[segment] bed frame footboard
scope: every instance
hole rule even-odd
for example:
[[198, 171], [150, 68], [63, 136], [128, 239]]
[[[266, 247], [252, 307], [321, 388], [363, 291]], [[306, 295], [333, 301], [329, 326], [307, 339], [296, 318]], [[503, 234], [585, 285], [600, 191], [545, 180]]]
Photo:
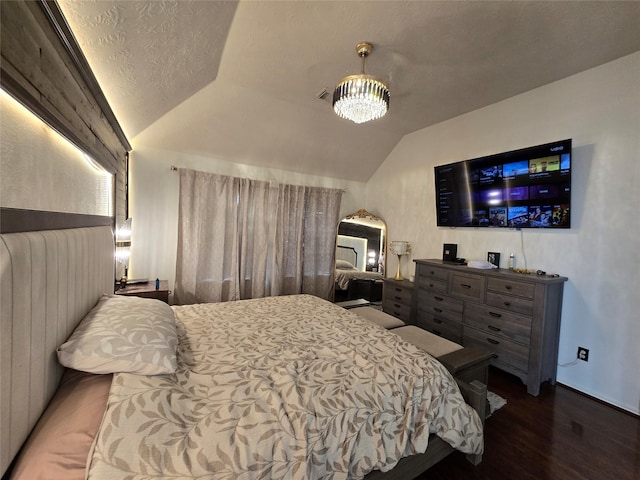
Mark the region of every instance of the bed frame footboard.
[[[413, 479], [450, 454], [455, 451], [450, 445], [436, 436], [432, 435], [426, 452], [421, 454], [414, 455], [401, 459], [394, 469], [387, 472], [375, 471], [368, 474], [364, 480], [408, 480]], [[477, 411], [483, 426], [484, 424], [486, 403], [487, 399], [487, 389], [486, 385], [476, 380], [469, 383], [458, 380], [459, 387], [465, 401]], [[481, 464], [482, 454], [476, 455], [466, 455], [468, 461], [475, 465]]]
[[[478, 414], [484, 429], [487, 398], [487, 385], [475, 380], [469, 383], [457, 381], [464, 399], [468, 404], [474, 408]], [[478, 465], [482, 460], [482, 454], [472, 455], [467, 454], [466, 457], [473, 465]]]

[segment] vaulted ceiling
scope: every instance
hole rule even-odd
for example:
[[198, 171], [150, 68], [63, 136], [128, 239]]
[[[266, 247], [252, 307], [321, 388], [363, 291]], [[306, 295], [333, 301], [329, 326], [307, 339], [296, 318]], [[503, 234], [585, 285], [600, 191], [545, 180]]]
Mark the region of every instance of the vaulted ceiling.
[[[57, 0], [134, 150], [143, 146], [240, 163], [366, 182], [404, 135], [563, 78], [640, 50], [640, 1], [185, 1]], [[359, 126], [334, 115], [330, 95], [338, 79], [361, 70], [354, 44], [362, 41], [372, 42], [375, 49], [367, 61], [367, 72], [387, 81], [392, 95], [389, 113], [381, 119]], [[330, 93], [323, 99], [318, 98], [325, 88]]]

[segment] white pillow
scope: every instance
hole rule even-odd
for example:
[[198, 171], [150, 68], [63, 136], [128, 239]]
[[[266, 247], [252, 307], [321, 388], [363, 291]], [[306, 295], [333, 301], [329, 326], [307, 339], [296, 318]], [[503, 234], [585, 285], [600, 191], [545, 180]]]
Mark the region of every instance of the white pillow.
[[103, 295], [97, 304], [83, 319], [68, 340], [56, 350], [59, 362], [67, 367], [86, 372], [101, 374], [125, 372], [149, 375], [173, 373], [177, 367], [176, 351], [178, 343], [173, 310], [165, 303], [158, 300], [135, 297], [111, 295]]
[[347, 261], [343, 260], [336, 260], [336, 269], [343, 270], [354, 270], [357, 268], [354, 265]]

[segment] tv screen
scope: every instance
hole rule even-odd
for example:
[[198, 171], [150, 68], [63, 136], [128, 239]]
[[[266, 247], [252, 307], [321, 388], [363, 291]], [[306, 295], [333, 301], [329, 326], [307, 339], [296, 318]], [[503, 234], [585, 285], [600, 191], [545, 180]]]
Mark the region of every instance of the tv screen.
[[437, 225], [445, 227], [495, 227], [518, 228], [570, 228], [571, 186], [571, 139], [550, 143], [468, 160], [435, 167]]

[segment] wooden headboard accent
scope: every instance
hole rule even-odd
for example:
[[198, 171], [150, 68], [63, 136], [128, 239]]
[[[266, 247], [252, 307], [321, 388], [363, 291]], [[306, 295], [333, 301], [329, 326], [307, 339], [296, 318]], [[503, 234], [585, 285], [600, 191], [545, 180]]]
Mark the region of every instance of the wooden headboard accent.
[[4, 474], [50, 400], [58, 385], [64, 368], [58, 364], [55, 349], [66, 340], [80, 321], [104, 293], [114, 293], [114, 237], [110, 226], [95, 227], [2, 234], [0, 240], [0, 384], [0, 473]]

